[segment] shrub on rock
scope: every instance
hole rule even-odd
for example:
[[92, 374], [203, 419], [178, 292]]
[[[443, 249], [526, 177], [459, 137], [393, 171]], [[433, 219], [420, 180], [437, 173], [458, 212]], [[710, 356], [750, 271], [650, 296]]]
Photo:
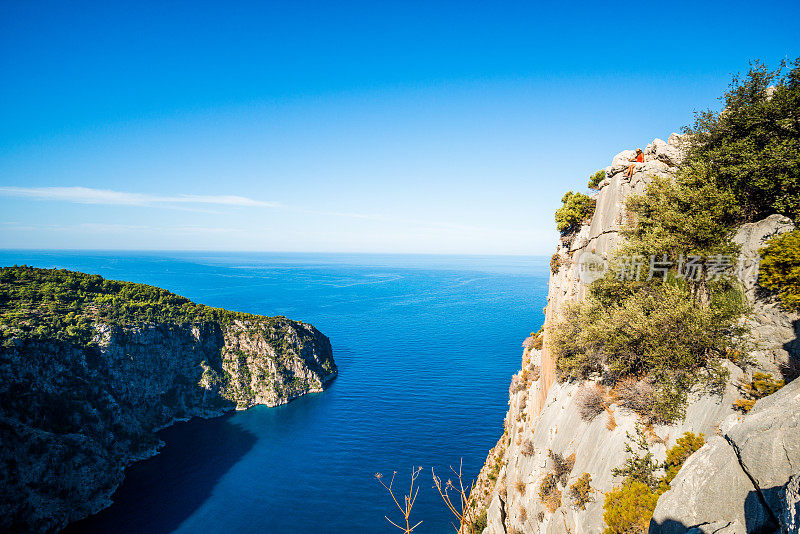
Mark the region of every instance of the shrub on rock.
[[602, 389], [596, 384], [583, 385], [577, 392], [575, 400], [579, 414], [584, 421], [591, 421], [598, 415], [603, 412], [606, 406]]
[[562, 207], [557, 210], [555, 214], [555, 218], [557, 229], [562, 235], [566, 235], [578, 230], [581, 224], [592, 216], [594, 212], [596, 201], [592, 199], [587, 195], [578, 192], [568, 191], [562, 198]]
[[603, 506], [604, 512], [603, 518], [607, 526], [603, 534], [644, 534], [648, 532], [649, 524], [659, 496], [645, 484], [637, 480], [630, 480], [621, 486], [616, 488], [605, 494], [605, 501]]
[[573, 501], [574, 506], [582, 510], [584, 510], [587, 504], [592, 501], [591, 475], [588, 473], [584, 473], [575, 483], [570, 486], [569, 490], [569, 494]]
[[763, 287], [777, 292], [779, 298], [784, 306], [791, 310], [800, 311], [800, 230], [796, 230], [773, 237], [760, 252], [762, 257], [759, 275], [759, 284]]
[[648, 418], [651, 416], [655, 400], [655, 390], [649, 379], [638, 379], [634, 377], [629, 377], [619, 382], [615, 388], [620, 400], [620, 404], [626, 408], [643, 417]]
[[[691, 432], [685, 432], [684, 435], [676, 440], [676, 445], [667, 450], [664, 466], [665, 473], [662, 482], [668, 487], [677, 474], [680, 469], [689, 456], [701, 448], [705, 443], [705, 439], [702, 433], [697, 436]], [[665, 490], [668, 488], [661, 488]]]
[[776, 213], [788, 216], [800, 224], [800, 123], [797, 119], [797, 111], [800, 104], [800, 57], [790, 63], [788, 73], [784, 62], [773, 72], [760, 62], [754, 62], [746, 76], [734, 76], [728, 92], [723, 97], [725, 109], [718, 113], [707, 111], [698, 114], [693, 126], [685, 129], [692, 146], [687, 157], [687, 166], [704, 165], [710, 166], [710, 176], [719, 187], [730, 190], [736, 197], [737, 205], [741, 206], [745, 220], [754, 221]]
[[599, 184], [605, 179], [606, 173], [604, 169], [601, 169], [596, 172], [590, 176], [588, 183], [588, 188], [593, 190], [597, 190], [599, 188]]
[[742, 382], [740, 385], [743, 393], [743, 397], [734, 402], [734, 407], [746, 413], [753, 407], [756, 401], [777, 391], [785, 385], [785, 380], [776, 380], [770, 374], [755, 372], [750, 382]]

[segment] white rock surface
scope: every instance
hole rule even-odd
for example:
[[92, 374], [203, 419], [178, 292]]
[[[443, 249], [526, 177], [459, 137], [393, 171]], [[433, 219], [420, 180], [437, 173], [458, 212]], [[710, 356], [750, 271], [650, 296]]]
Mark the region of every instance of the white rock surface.
[[[528, 342], [522, 356], [522, 368], [512, 380], [523, 386], [511, 388], [505, 426], [506, 432], [492, 451], [479, 477], [475, 494], [481, 507], [488, 508], [488, 525], [483, 534], [519, 532], [532, 533], [599, 534], [603, 532], [603, 494], [621, 481], [611, 475], [611, 470], [625, 462], [626, 433], [633, 433], [637, 417], [615, 404], [588, 423], [580, 418], [575, 407], [575, 395], [581, 384], [554, 383], [553, 363], [546, 349], [532, 349]], [[559, 243], [556, 252], [563, 259], [560, 268], [550, 276], [546, 324], [556, 319], [566, 302], [584, 299], [586, 288], [578, 276], [581, 259], [588, 254], [607, 256], [618, 245], [626, 214], [624, 203], [631, 195], [643, 193], [654, 175], [672, 177], [685, 149], [682, 136], [673, 133], [666, 142], [656, 138], [645, 150], [645, 163], [637, 165], [631, 179], [623, 176], [635, 151], [627, 150], [615, 155], [596, 196], [597, 205], [593, 218], [572, 237]], [[687, 431], [705, 434], [710, 442], [701, 452], [713, 448], [730, 453], [731, 447], [720, 437], [715, 437], [721, 424], [727, 433], [740, 423], [742, 416], [731, 407], [740, 394], [733, 384], [746, 374], [731, 363], [726, 365], [731, 374], [729, 383], [722, 395], [694, 395], [690, 397], [685, 420], [677, 424], [655, 427], [651, 447], [658, 461], [664, 458], [666, 449]], [[751, 289], [752, 301], [759, 313], [767, 313], [754, 330], [762, 356], [757, 357], [757, 369], [775, 371], [797, 348], [792, 316]], [[561, 505], [552, 513], [540, 502], [539, 493], [541, 482], [550, 469], [548, 449], [567, 457], [575, 453], [575, 464], [562, 491]], [[768, 236], [790, 228], [785, 221], [773, 218], [745, 227], [737, 235], [747, 251], [758, 250]], [[584, 473], [590, 473], [594, 499], [582, 510], [576, 509], [568, 496], [568, 486]], [[711, 521], [697, 532], [744, 532], [745, 523]], [[738, 466], [727, 462], [732, 483], [750, 482]], [[699, 452], [689, 461], [701, 466], [704, 455]], [[494, 466], [497, 477], [494, 483], [488, 476]], [[524, 494], [517, 489], [517, 481], [524, 483]], [[533, 447], [532, 455], [525, 453], [529, 442]], [[797, 495], [797, 490], [789, 488], [786, 494]], [[742, 485], [738, 497], [747, 496]], [[708, 491], [723, 491], [716, 486]], [[692, 499], [702, 500], [701, 494]]]
[[667, 492], [660, 498], [651, 523], [650, 533], [681, 534], [695, 528], [708, 533], [710, 525], [725, 525], [729, 532], [775, 531], [779, 523], [783, 532], [797, 532], [798, 506], [798, 481], [800, 470], [800, 381], [794, 381], [771, 396], [758, 401], [751, 411], [722, 435], [715, 437], [695, 454], [689, 458]]

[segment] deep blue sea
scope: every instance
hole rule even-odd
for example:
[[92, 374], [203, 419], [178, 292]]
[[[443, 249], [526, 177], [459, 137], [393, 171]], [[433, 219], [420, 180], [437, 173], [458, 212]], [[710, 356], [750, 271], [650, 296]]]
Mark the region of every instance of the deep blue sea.
[[159, 433], [166, 444], [160, 455], [131, 467], [110, 508], [72, 528], [71, 532], [134, 533], [387, 533], [395, 531], [383, 516], [400, 519], [391, 499], [375, 479], [373, 474], [398, 472], [395, 487], [402, 493], [413, 465], [425, 467], [417, 482], [421, 489], [411, 519], [424, 521], [415, 533], [451, 533], [450, 518], [432, 485], [430, 467], [443, 474], [463, 458], [465, 478], [474, 479], [487, 453], [501, 435], [510, 377], [519, 367], [522, 339], [542, 325], [549, 270], [547, 258], [384, 255], [243, 253], [156, 253], [0, 251], [0, 265], [22, 264], [70, 269], [159, 286], [204, 304], [257, 314], [281, 315], [311, 323], [331, 339], [340, 375], [325, 392], [306, 396], [278, 408], [257, 407], [211, 420], [191, 420]]

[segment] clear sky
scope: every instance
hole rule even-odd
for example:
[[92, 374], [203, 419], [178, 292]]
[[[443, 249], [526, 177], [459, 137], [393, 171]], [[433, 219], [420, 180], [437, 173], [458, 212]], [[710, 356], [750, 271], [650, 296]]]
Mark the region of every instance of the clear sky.
[[691, 121], [694, 109], [716, 108], [733, 72], [746, 70], [748, 60], [759, 58], [774, 66], [782, 59], [800, 56], [800, 2], [635, 3], [519, 2], [144, 2], [52, 2], [0, 0], [0, 248], [173, 249], [521, 254], [551, 254], [556, 241], [553, 214], [564, 191], [585, 188], [588, 174], [609, 164], [614, 153], [664, 138]]

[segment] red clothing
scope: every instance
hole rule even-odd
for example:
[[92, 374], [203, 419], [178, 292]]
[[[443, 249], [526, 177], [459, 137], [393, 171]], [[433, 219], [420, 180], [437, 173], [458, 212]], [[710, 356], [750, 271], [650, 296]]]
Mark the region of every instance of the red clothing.
[[643, 162], [643, 153], [639, 153], [638, 155], [637, 153], [636, 160], [634, 161], [639, 162]]

